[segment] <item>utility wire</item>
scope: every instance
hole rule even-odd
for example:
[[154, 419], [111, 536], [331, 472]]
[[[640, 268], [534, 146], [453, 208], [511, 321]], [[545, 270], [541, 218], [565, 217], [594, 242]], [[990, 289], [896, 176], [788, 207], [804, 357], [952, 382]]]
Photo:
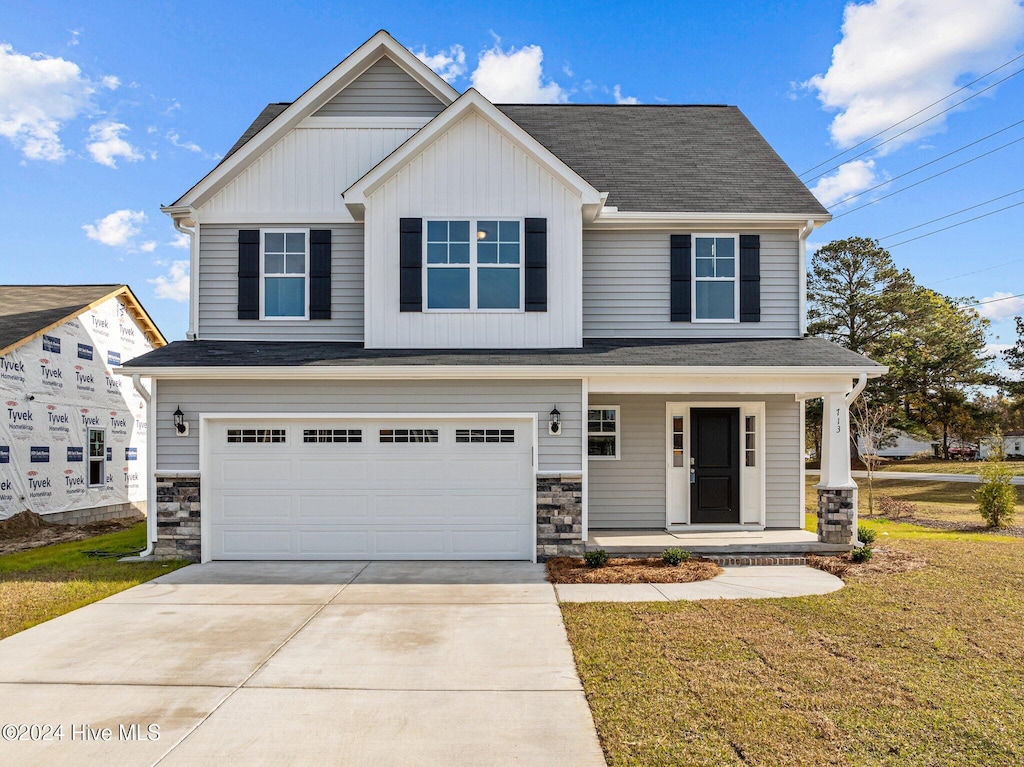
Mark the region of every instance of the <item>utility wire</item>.
[[1024, 140], [1023, 136], [1012, 141], [976, 156], [930, 176], [913, 183], [907, 186], [852, 209], [833, 217], [832, 221], [875, 204], [883, 200], [932, 180], [952, 171], [976, 161]]
[[959, 308], [967, 308], [979, 306], [1017, 298], [1024, 297], [1024, 293], [989, 299], [982, 301], [966, 304], [961, 304]]
[[964, 273], [959, 274], [933, 281], [930, 283], [933, 285], [949, 281], [963, 277], [994, 270], [1022, 262], [1024, 259], [1016, 259], [1012, 261]]
[[977, 204], [969, 206], [953, 212], [933, 219], [920, 224], [903, 229], [896, 232], [879, 237], [878, 240], [885, 240], [910, 231], [921, 228], [928, 225], [983, 206], [1007, 197], [1024, 192], [1024, 187], [1014, 191], [998, 196]]
[[[1012, 59], [950, 93], [938, 100], [882, 130], [875, 134], [864, 139], [856, 144], [821, 162], [806, 171], [797, 174], [801, 177], [863, 145], [864, 144], [882, 135], [905, 122], [923, 113], [932, 107], [937, 105], [1011, 64], [1024, 57], [1024, 54], [1020, 54]], [[934, 115], [923, 122], [927, 122], [947, 112], [970, 99], [964, 99], [964, 100]], [[986, 90], [997, 85], [1014, 76], [1024, 70], [1018, 70], [1018, 71], [992, 85], [985, 89]], [[984, 92], [984, 90], [974, 94], [970, 98], [979, 95]], [[818, 175], [823, 175], [835, 168], [831, 168]], [[917, 127], [925, 123], [920, 123], [907, 130]], [[892, 140], [895, 136], [886, 141]], [[855, 158], [848, 158], [851, 160]]]
[[902, 241], [886, 247], [887, 250], [892, 248], [946, 231], [996, 214], [1004, 211], [1024, 205], [1024, 201], [1022, 201], [975, 217], [920, 235]]
[[927, 167], [985, 141], [990, 138], [1005, 132], [1024, 123], [1024, 119], [1019, 121], [962, 146], [943, 155], [904, 172], [881, 183], [831, 204], [838, 206], [859, 197]]

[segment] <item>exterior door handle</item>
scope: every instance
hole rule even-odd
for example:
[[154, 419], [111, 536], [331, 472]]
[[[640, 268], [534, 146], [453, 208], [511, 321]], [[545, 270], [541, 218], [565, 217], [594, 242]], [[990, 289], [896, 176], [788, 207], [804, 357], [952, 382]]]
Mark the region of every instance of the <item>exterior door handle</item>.
[[690, 482], [691, 484], [695, 484], [695, 470], [691, 468], [690, 471]]

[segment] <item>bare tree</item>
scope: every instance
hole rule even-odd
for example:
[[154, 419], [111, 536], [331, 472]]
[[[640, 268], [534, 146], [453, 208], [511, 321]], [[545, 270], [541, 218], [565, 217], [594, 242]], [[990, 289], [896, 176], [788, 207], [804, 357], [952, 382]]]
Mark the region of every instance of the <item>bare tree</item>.
[[895, 408], [892, 403], [872, 403], [861, 397], [850, 410], [850, 416], [857, 434], [863, 442], [863, 447], [860, 451], [860, 457], [867, 470], [868, 490], [868, 508], [869, 516], [874, 516], [873, 482], [874, 472], [881, 460], [879, 452], [882, 448], [892, 443], [896, 435], [896, 430], [892, 425]]

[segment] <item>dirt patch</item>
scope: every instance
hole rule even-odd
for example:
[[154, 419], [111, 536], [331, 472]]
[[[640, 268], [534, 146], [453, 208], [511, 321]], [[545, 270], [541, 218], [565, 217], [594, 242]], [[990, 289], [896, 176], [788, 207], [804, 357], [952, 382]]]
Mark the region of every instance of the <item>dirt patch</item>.
[[108, 520], [79, 525], [58, 524], [49, 522], [39, 515], [29, 511], [24, 511], [0, 522], [0, 555], [13, 553], [53, 544], [77, 541], [103, 534], [128, 529], [140, 521], [138, 517], [132, 517]]
[[873, 555], [869, 561], [858, 563], [853, 561], [848, 553], [838, 556], [827, 556], [807, 555], [807, 561], [809, 565], [830, 573], [846, 580], [872, 575], [903, 573], [919, 569], [927, 565], [927, 559], [904, 551], [878, 547], [873, 549]]
[[707, 559], [695, 558], [674, 566], [667, 565], [659, 558], [611, 558], [603, 568], [589, 568], [581, 558], [559, 557], [547, 561], [547, 579], [553, 583], [567, 584], [586, 583], [686, 583], [711, 579], [724, 572], [717, 564]]

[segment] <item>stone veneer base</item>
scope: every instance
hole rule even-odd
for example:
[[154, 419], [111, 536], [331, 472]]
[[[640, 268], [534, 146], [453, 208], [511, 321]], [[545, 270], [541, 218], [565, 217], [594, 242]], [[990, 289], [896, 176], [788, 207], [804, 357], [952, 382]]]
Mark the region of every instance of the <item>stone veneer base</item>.
[[186, 477], [169, 474], [156, 476], [156, 506], [157, 540], [153, 557], [167, 559], [184, 559], [199, 562], [201, 554], [201, 531], [200, 478], [195, 476]]
[[854, 520], [855, 516], [854, 501], [854, 489], [846, 488], [818, 488], [817, 528], [818, 540], [823, 543], [832, 544], [853, 545], [855, 540]]
[[537, 516], [537, 558], [540, 563], [557, 556], [582, 556], [585, 549], [582, 531], [582, 476], [578, 474], [562, 474], [555, 476], [541, 476], [537, 478], [536, 512]]

